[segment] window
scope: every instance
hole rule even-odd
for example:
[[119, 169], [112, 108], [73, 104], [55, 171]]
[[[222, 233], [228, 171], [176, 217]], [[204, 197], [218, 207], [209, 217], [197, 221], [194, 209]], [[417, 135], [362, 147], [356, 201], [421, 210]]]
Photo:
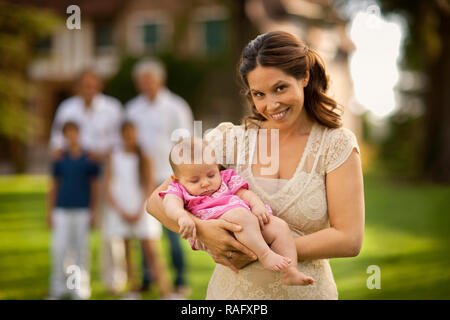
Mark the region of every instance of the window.
[[111, 25], [102, 25], [95, 28], [95, 42], [96, 48], [100, 49], [104, 48], [108, 48], [113, 46], [113, 30]]
[[205, 55], [218, 56], [226, 53], [230, 14], [225, 6], [212, 5], [214, 6], [201, 6], [195, 9], [193, 13], [192, 19], [195, 23], [192, 30], [194, 35], [196, 51], [200, 54]]
[[225, 20], [208, 20], [204, 22], [204, 42], [205, 50], [207, 54], [215, 54], [223, 52], [225, 48], [226, 44], [226, 34], [227, 24]]
[[160, 37], [162, 27], [160, 24], [152, 23], [145, 23], [142, 27], [142, 32], [144, 48], [147, 52], [149, 50], [151, 51], [156, 50], [159, 48], [161, 40]]

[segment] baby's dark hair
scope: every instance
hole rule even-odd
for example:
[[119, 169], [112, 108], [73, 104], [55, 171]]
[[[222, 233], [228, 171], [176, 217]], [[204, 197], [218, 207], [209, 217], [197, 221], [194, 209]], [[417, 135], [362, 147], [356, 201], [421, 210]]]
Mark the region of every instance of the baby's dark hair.
[[68, 129], [77, 129], [75, 130], [79, 131], [79, 127], [77, 123], [73, 121], [69, 121], [65, 122], [62, 128], [62, 133], [65, 134]]
[[213, 149], [209, 146], [207, 142], [201, 138], [193, 136], [182, 138], [172, 147], [169, 156], [169, 162], [175, 176], [179, 175], [179, 165], [184, 164], [192, 164], [209, 163], [211, 164], [215, 162], [214, 153]]

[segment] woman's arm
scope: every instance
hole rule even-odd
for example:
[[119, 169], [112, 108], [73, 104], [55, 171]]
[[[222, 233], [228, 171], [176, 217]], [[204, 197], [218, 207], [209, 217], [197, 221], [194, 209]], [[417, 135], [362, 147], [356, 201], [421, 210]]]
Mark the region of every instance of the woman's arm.
[[364, 231], [364, 197], [363, 180], [360, 157], [358, 153], [353, 151], [347, 160], [341, 166], [326, 175], [326, 186], [329, 218], [330, 222], [330, 227], [308, 235], [295, 238], [299, 260], [307, 260], [324, 258], [353, 257], [358, 255], [361, 249]]

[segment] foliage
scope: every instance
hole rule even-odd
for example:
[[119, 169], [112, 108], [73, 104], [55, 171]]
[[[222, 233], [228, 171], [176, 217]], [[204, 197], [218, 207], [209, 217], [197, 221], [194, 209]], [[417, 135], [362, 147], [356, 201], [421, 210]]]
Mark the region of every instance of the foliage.
[[0, 4], [0, 135], [20, 141], [25, 141], [37, 128], [37, 120], [28, 109], [27, 104], [32, 89], [27, 80], [27, 67], [33, 57], [34, 52], [33, 48], [35, 43], [41, 38], [50, 34], [55, 27], [59, 20], [52, 14], [39, 8], [26, 7], [5, 3]]
[[[407, 33], [403, 61], [404, 68], [417, 70], [424, 75], [426, 82], [421, 95], [425, 108], [423, 120], [423, 126], [415, 128], [424, 131], [424, 138], [416, 141], [416, 148], [420, 153], [409, 154], [411, 158], [421, 158], [422, 167], [420, 171], [423, 178], [430, 178], [437, 182], [450, 183], [450, 168], [448, 164], [450, 160], [450, 129], [448, 125], [450, 114], [448, 110], [450, 103], [450, 95], [448, 95], [448, 89], [450, 82], [449, 70], [450, 66], [450, 1], [446, 0], [425, 1], [417, 0], [401, 0], [397, 1], [379, 0], [383, 13], [398, 13], [405, 17], [407, 22]], [[396, 130], [401, 131], [402, 127]]]
[[[167, 87], [187, 101], [195, 113], [198, 109], [201, 91], [208, 81], [208, 74], [213, 70], [217, 71], [224, 67], [223, 55], [211, 58], [205, 57], [180, 57], [170, 52], [164, 52], [156, 55], [165, 65], [167, 72]], [[135, 64], [141, 59], [147, 58], [144, 56], [138, 57], [124, 54], [121, 60], [118, 72], [106, 84], [104, 93], [113, 95], [118, 98], [124, 104], [138, 94], [132, 77], [132, 71]]]
[[421, 153], [424, 139], [424, 121], [423, 117], [416, 118], [412, 117], [402, 119], [393, 115], [388, 121], [391, 132], [387, 139], [381, 143], [379, 155], [383, 162], [384, 166], [389, 172], [397, 177], [410, 178], [420, 178], [423, 173], [423, 157], [413, 156]]

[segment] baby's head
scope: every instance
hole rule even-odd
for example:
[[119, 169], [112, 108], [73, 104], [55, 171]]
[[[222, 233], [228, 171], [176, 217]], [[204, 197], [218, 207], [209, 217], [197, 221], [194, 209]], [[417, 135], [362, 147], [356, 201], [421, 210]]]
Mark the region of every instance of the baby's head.
[[221, 178], [218, 164], [216, 163], [213, 150], [203, 139], [195, 137], [188, 137], [182, 139], [174, 145], [170, 152], [169, 161], [173, 171], [172, 179], [184, 186], [191, 195], [210, 195], [220, 188], [221, 184]]

